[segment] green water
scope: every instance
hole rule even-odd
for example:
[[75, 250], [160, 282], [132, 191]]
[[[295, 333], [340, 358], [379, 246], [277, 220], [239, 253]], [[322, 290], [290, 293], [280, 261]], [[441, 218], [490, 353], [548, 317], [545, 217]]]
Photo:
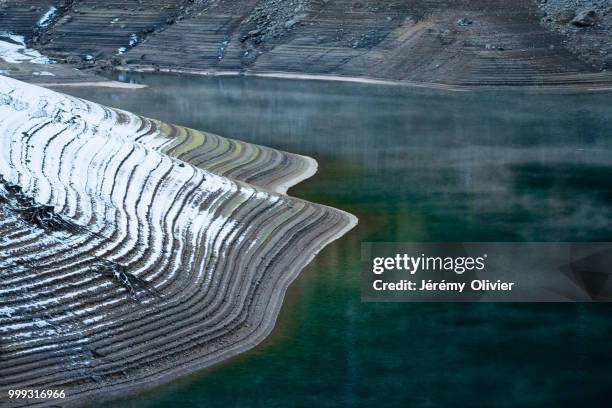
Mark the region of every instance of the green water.
[[315, 157], [321, 166], [316, 176], [289, 191], [293, 195], [344, 209], [359, 216], [359, 227], [324, 250], [293, 284], [273, 336], [258, 348], [211, 369], [152, 391], [106, 405], [111, 407], [450, 407], [607, 406], [612, 382], [612, 304], [377, 304], [359, 302], [360, 243], [364, 241], [554, 241], [612, 240], [612, 94], [589, 95], [480, 92], [459, 93], [383, 86], [246, 78], [204, 78], [150, 75], [130, 75], [122, 79], [151, 85], [147, 90], [65, 89], [72, 94], [160, 119]]

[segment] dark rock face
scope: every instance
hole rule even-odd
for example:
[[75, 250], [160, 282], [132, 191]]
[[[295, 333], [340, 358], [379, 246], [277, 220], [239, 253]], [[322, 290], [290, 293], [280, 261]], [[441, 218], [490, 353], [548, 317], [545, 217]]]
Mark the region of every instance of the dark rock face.
[[592, 10], [582, 11], [570, 22], [574, 25], [578, 27], [585, 27], [592, 26], [596, 23], [597, 19], [597, 13]]

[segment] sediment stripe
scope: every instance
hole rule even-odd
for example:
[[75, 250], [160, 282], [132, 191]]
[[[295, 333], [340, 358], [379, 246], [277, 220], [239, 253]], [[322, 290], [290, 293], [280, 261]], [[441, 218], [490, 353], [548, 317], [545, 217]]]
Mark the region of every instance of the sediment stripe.
[[[256, 186], [279, 193], [286, 193], [287, 189], [313, 174], [316, 170], [316, 162], [308, 157], [279, 151], [266, 147], [247, 143], [175, 125], [165, 124], [142, 117], [139, 118], [144, 122], [149, 121], [147, 128], [151, 131], [137, 138], [138, 142], [210, 172], [237, 180], [244, 181]], [[171, 143], [160, 141], [158, 135], [164, 136], [169, 139]]]

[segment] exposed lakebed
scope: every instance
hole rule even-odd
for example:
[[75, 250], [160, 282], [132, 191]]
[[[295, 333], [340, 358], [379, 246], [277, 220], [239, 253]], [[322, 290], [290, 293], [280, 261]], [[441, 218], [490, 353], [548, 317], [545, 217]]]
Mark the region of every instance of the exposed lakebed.
[[575, 241], [612, 239], [612, 95], [504, 92], [491, 91], [458, 93], [402, 87], [248, 78], [204, 78], [187, 76], [124, 74], [122, 79], [150, 85], [144, 90], [69, 88], [65, 92], [155, 118], [313, 157], [319, 162], [319, 173], [288, 192], [292, 195], [339, 208], [357, 215], [361, 222], [355, 230], [326, 248], [293, 285], [272, 338], [264, 345], [213, 369], [111, 406], [138, 407], [174, 407], [397, 406], [540, 406], [544, 404], [598, 404], [608, 392], [610, 356], [607, 337], [612, 329], [612, 310], [609, 305], [389, 304], [361, 304], [359, 291], [360, 245], [362, 241]]
[[52, 405], [75, 406], [96, 398], [104, 400], [165, 383], [250, 349], [267, 337], [274, 327], [286, 289], [308, 262], [326, 245], [356, 225], [355, 216], [327, 207], [285, 196], [281, 192], [315, 172], [314, 160], [149, 119], [0, 76], [0, 185], [0, 349], [1, 395], [35, 386], [40, 390], [58, 390], [53, 396], [21, 398], [12, 402], [12, 406]]

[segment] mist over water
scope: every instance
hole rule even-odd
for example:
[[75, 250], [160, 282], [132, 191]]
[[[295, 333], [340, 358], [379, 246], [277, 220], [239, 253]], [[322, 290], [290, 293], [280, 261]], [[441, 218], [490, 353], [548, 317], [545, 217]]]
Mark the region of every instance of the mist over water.
[[311, 156], [319, 162], [319, 173], [288, 192], [292, 195], [340, 208], [359, 216], [360, 226], [324, 250], [293, 284], [273, 336], [262, 346], [222, 365], [112, 406], [133, 407], [173, 407], [402, 406], [420, 407], [443, 406], [503, 407], [588, 404], [599, 405], [608, 393], [611, 357], [607, 339], [612, 331], [612, 308], [605, 304], [361, 304], [359, 286], [361, 241], [612, 241], [612, 95], [505, 92], [452, 92], [402, 87], [248, 78], [204, 78], [184, 76], [130, 74], [123, 79], [150, 85], [144, 90], [66, 88], [61, 91], [147, 116], [251, 142]]

